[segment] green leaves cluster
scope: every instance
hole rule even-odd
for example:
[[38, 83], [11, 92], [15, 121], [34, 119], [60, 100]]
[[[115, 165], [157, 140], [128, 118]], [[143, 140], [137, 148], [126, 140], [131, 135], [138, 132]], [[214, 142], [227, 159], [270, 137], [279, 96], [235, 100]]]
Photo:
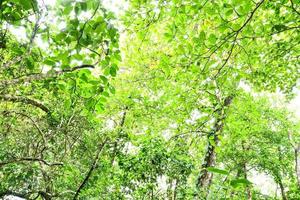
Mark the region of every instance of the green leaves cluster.
[[272, 199], [277, 197], [271, 192], [267, 198], [257, 186], [255, 174], [266, 174], [280, 189], [282, 199], [299, 199], [300, 169], [293, 165], [299, 159], [299, 127], [293, 114], [287, 111], [285, 101], [280, 106], [275, 106], [274, 100], [260, 97], [276, 91], [285, 95], [284, 101], [291, 99], [299, 76], [299, 5], [296, 0], [290, 1], [275, 0], [248, 1], [244, 0], [186, 1], [174, 0], [160, 1], [132, 0], [128, 2], [128, 8], [121, 17], [117, 18], [100, 1], [92, 0], [81, 1], [57, 0], [55, 6], [46, 5], [41, 1], [2, 0], [0, 7], [0, 198], [11, 194], [28, 199], [256, 199]]

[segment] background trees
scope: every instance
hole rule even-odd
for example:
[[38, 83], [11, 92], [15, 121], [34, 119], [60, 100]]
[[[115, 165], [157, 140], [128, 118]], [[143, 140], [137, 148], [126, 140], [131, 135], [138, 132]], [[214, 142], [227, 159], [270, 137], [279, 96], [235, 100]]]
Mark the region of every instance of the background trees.
[[[1, 1], [0, 62], [1, 137], [0, 168], [1, 172], [0, 197], [11, 194], [31, 199], [90, 199], [94, 198], [115, 199], [260, 199], [266, 198], [250, 180], [253, 172], [262, 172], [270, 175], [278, 185], [283, 199], [299, 199], [299, 166], [294, 164], [299, 162], [299, 128], [292, 114], [276, 106], [268, 99], [260, 97], [259, 92], [283, 92], [287, 101], [293, 97], [293, 89], [299, 76], [299, 3], [294, 1], [143, 1], [131, 0], [124, 16], [116, 18], [98, 1], [57, 1], [53, 7], [34, 1]], [[13, 30], [27, 32], [23, 39], [17, 34], [13, 34]], [[251, 86], [250, 92], [245, 92], [242, 85]], [[119, 24], [119, 30], [112, 25]]]

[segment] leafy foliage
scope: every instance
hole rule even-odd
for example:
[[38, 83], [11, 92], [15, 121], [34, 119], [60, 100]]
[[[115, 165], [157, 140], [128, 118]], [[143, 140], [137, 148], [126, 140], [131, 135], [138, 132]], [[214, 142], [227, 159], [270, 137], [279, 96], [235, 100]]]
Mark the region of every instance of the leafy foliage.
[[[1, 0], [0, 5], [0, 142], [0, 198], [10, 195], [31, 199], [218, 199], [276, 199], [279, 195], [271, 193], [266, 196], [256, 184], [254, 173], [266, 174], [278, 185], [282, 199], [298, 199], [300, 182], [300, 155], [299, 126], [296, 118], [286, 108], [287, 102], [293, 98], [299, 75], [300, 4], [299, 0], [251, 1], [242, 0], [189, 1], [169, 0], [165, 1], [133, 0], [128, 2], [128, 9], [117, 18], [98, 0], [74, 1], [57, 0], [55, 6], [45, 5], [43, 1]], [[278, 100], [262, 97], [274, 92], [284, 94], [284, 102], [277, 106]], [[250, 88], [247, 92], [245, 85]]]

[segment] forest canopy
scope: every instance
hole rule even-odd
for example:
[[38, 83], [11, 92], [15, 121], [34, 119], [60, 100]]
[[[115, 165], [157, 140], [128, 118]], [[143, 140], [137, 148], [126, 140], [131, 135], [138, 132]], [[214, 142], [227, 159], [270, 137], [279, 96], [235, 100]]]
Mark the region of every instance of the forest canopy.
[[299, 110], [287, 109], [299, 94], [300, 59], [300, 0], [111, 0], [0, 0], [0, 199], [13, 198], [49, 200], [60, 199], [207, 199], [211, 200], [218, 199], [300, 199], [300, 135]]

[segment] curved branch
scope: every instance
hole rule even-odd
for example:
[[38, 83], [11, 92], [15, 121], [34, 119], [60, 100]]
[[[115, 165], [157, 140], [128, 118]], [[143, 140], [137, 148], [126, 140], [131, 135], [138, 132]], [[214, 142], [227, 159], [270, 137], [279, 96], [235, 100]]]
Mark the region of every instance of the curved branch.
[[44, 145], [47, 145], [47, 142], [45, 136], [43, 132], [40, 128], [35, 120], [33, 120], [33, 118], [24, 113], [14, 112], [15, 114], [23, 116], [27, 118], [31, 121], [34, 126], [38, 131], [42, 138]]
[[71, 68], [72, 69], [67, 69], [50, 73], [45, 74], [41, 73], [37, 73], [28, 75], [24, 77], [18, 78], [13, 79], [9, 80], [0, 81], [0, 86], [6, 86], [18, 84], [26, 82], [29, 82], [42, 80], [50, 78], [54, 78], [59, 76], [63, 74], [63, 73], [67, 73], [82, 69], [87, 68], [95, 68], [94, 65], [88, 65], [84, 64], [86, 65], [82, 65]]
[[300, 15], [300, 12], [295, 8], [293, 0], [289, 0], [291, 1], [291, 7], [294, 11], [295, 12], [299, 15]]
[[82, 182], [78, 188], [73, 198], [73, 200], [76, 200], [78, 197], [82, 189], [84, 188], [92, 174], [92, 173], [95, 169], [98, 163], [99, 157], [107, 141], [107, 139], [105, 139], [104, 142], [103, 142], [100, 144], [97, 152], [93, 162], [87, 174]]
[[20, 96], [1, 95], [0, 96], [0, 100], [13, 102], [15, 102], [13, 103], [18, 102], [26, 104], [29, 104], [34, 106], [42, 110], [47, 113], [51, 113], [50, 112], [49, 108], [44, 105], [41, 103], [37, 101], [26, 97]]
[[18, 158], [2, 162], [0, 162], [0, 167], [4, 166], [5, 165], [13, 163], [17, 163], [25, 161], [40, 162], [48, 166], [61, 166], [64, 164], [60, 162], [49, 163], [48, 161], [47, 161], [43, 159], [39, 158], [27, 157], [23, 157], [25, 158]]
[[228, 53], [228, 55], [225, 60], [221, 66], [218, 70], [216, 74], [215, 76], [214, 74], [214, 78], [218, 76], [223, 68], [225, 67], [229, 60], [231, 56], [233, 51], [236, 44], [236, 42], [238, 38], [238, 36], [246, 26], [251, 20], [253, 18], [254, 14], [261, 5], [263, 4], [264, 0], [262, 0], [258, 3], [257, 3], [255, 8], [251, 11], [249, 16], [244, 23], [238, 30], [234, 31], [234, 39], [230, 49]]

